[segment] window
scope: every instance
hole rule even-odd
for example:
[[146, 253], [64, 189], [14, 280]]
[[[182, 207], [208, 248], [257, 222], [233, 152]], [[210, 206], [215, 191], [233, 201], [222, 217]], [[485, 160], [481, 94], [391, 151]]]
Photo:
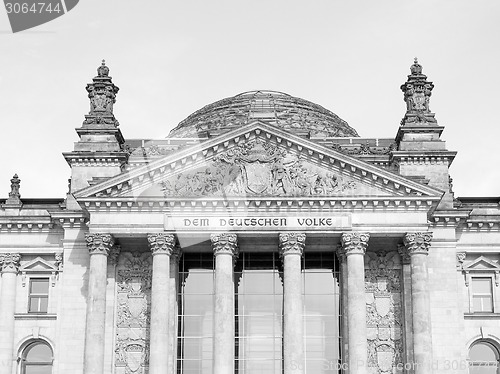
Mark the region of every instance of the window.
[[486, 278], [472, 277], [472, 300], [473, 312], [493, 312], [493, 306], [492, 283], [492, 278]]
[[213, 299], [214, 295], [213, 278], [213, 253], [184, 253], [179, 264], [179, 275], [180, 279], [178, 329], [178, 348], [177, 352], [178, 364], [178, 372], [185, 374], [212, 374], [213, 340]]
[[235, 348], [236, 360], [235, 365], [236, 369], [235, 373], [248, 374], [256, 374], [260, 373], [273, 374], [282, 373], [282, 344], [283, 295], [282, 274], [279, 269], [281, 262], [277, 253], [240, 253], [235, 266], [235, 313], [236, 317], [235, 326], [236, 344]]
[[45, 342], [41, 341], [37, 341], [28, 345], [24, 350], [21, 357], [21, 374], [52, 374], [52, 363], [53, 357], [52, 350], [49, 345]]
[[31, 278], [29, 284], [29, 300], [28, 313], [47, 313], [48, 307], [49, 278]]
[[494, 345], [487, 341], [479, 341], [472, 346], [469, 351], [469, 374], [500, 374], [499, 355], [499, 351]]

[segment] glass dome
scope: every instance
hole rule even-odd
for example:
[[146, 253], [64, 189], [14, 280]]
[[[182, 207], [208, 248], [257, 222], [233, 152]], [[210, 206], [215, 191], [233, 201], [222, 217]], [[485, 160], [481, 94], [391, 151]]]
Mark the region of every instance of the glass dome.
[[337, 137], [358, 137], [357, 132], [338, 116], [321, 106], [300, 98], [294, 97], [284, 93], [271, 91], [254, 91], [244, 93], [209, 104], [192, 114], [180, 123], [170, 133], [168, 137], [173, 138], [198, 137], [208, 131], [226, 132], [256, 121], [261, 121], [288, 131], [296, 132], [303, 135]]

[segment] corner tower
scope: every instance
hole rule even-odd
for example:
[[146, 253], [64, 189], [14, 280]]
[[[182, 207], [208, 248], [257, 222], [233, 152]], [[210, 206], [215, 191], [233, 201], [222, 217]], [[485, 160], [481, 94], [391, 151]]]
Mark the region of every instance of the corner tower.
[[392, 162], [397, 168], [400, 174], [422, 180], [431, 186], [440, 189], [445, 193], [439, 207], [443, 209], [453, 209], [453, 197], [448, 169], [457, 153], [447, 150], [445, 141], [440, 138], [445, 127], [438, 125], [435, 114], [430, 111], [429, 104], [434, 84], [427, 80], [427, 76], [422, 73], [422, 67], [415, 58], [414, 63], [410, 68], [411, 73], [408, 77], [406, 82], [401, 86], [406, 104], [406, 112], [402, 120], [396, 136], [397, 150], [392, 153]]
[[66, 160], [72, 169], [70, 192], [72, 193], [93, 184], [97, 181], [111, 177], [120, 173], [128, 158], [128, 153], [122, 150], [124, 139], [119, 128], [119, 124], [113, 113], [113, 108], [119, 88], [113, 84], [108, 68], [103, 60], [92, 83], [87, 84], [86, 88], [90, 102], [90, 110], [81, 127], [75, 129], [80, 139], [74, 146], [74, 150], [63, 154]]

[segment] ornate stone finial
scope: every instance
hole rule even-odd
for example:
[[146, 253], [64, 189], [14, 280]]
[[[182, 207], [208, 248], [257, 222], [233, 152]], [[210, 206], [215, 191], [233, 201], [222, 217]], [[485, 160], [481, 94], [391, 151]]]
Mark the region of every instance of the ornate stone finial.
[[406, 233], [403, 239], [404, 249], [409, 256], [416, 254], [423, 254], [427, 255], [431, 244], [432, 238], [433, 237], [431, 232], [415, 232], [411, 233]]
[[237, 235], [232, 233], [219, 233], [217, 234], [211, 234], [210, 238], [211, 240], [214, 255], [223, 254], [230, 254], [235, 258], [238, 256], [239, 252], [237, 241]]
[[280, 256], [283, 257], [289, 254], [297, 254], [302, 255], [305, 247], [306, 234], [302, 233], [294, 232], [286, 233], [279, 234], [279, 246]]
[[22, 256], [18, 253], [3, 253], [1, 254], [0, 255], [0, 272], [18, 273], [21, 257]]
[[85, 236], [87, 245], [90, 255], [99, 254], [103, 254], [108, 256], [115, 243], [114, 238], [111, 234], [91, 233], [87, 233]]
[[345, 252], [346, 256], [353, 254], [362, 254], [364, 255], [368, 246], [370, 235], [369, 233], [357, 232], [349, 232], [347, 233], [343, 233], [341, 237], [341, 245]]
[[109, 68], [105, 65], [105, 61], [103, 58], [101, 66], [99, 66], [97, 70], [99, 78], [100, 77], [107, 77], [109, 74]]
[[407, 110], [405, 116], [402, 121], [402, 125], [409, 124], [436, 124], [435, 114], [430, 112], [429, 102], [432, 91], [434, 87], [433, 83], [427, 81], [427, 77], [422, 72], [422, 65], [419, 64], [417, 58], [415, 58], [414, 63], [410, 68], [411, 73], [408, 77], [407, 81], [400, 87], [404, 94], [404, 100], [407, 105]]
[[21, 181], [16, 173], [13, 177], [10, 181], [11, 181], [11, 191], [9, 192], [9, 196], [6, 202], [6, 204], [18, 205], [21, 203], [20, 196], [21, 198], [20, 191], [20, 183]]
[[416, 56], [414, 59], [414, 63], [410, 68], [410, 70], [412, 75], [421, 75], [422, 73], [422, 67], [418, 62], [418, 60]]
[[90, 111], [85, 120], [83, 125], [98, 125], [102, 126], [108, 124], [117, 127], [118, 123], [113, 114], [113, 106], [116, 101], [116, 95], [120, 89], [112, 83], [112, 79], [109, 75], [109, 69], [105, 64], [104, 59], [97, 70], [98, 75], [93, 78], [93, 83], [87, 84], [86, 88], [90, 102]]
[[166, 254], [171, 256], [174, 251], [176, 244], [176, 239], [173, 234], [163, 233], [159, 233], [155, 234], [148, 234], [148, 242], [153, 256], [159, 254]]

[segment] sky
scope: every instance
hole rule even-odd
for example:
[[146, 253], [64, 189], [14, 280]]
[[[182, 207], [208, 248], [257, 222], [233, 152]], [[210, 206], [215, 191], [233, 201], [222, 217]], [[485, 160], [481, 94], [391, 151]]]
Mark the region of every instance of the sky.
[[343, 119], [363, 137], [394, 138], [406, 107], [400, 87], [405, 82], [414, 57], [418, 57], [424, 73], [435, 84], [430, 103], [439, 125], [446, 126], [442, 136], [450, 150], [459, 152], [450, 169], [456, 196], [500, 196], [500, 124], [497, 112], [500, 101], [500, 0], [412, 0], [347, 1], [327, 0], [179, 1], [81, 0], [73, 10], [51, 22], [23, 32], [12, 34], [5, 10], [0, 13], [0, 197], [8, 197], [12, 175], [17, 172], [21, 180], [22, 198], [65, 197], [70, 170], [61, 153], [71, 151], [78, 138], [74, 128], [80, 127], [90, 107], [85, 86], [92, 80], [101, 61], [105, 59], [114, 83], [120, 88], [114, 110], [125, 138], [163, 138], [184, 118], [209, 103], [250, 90], [272, 90], [284, 92], [322, 105]]

